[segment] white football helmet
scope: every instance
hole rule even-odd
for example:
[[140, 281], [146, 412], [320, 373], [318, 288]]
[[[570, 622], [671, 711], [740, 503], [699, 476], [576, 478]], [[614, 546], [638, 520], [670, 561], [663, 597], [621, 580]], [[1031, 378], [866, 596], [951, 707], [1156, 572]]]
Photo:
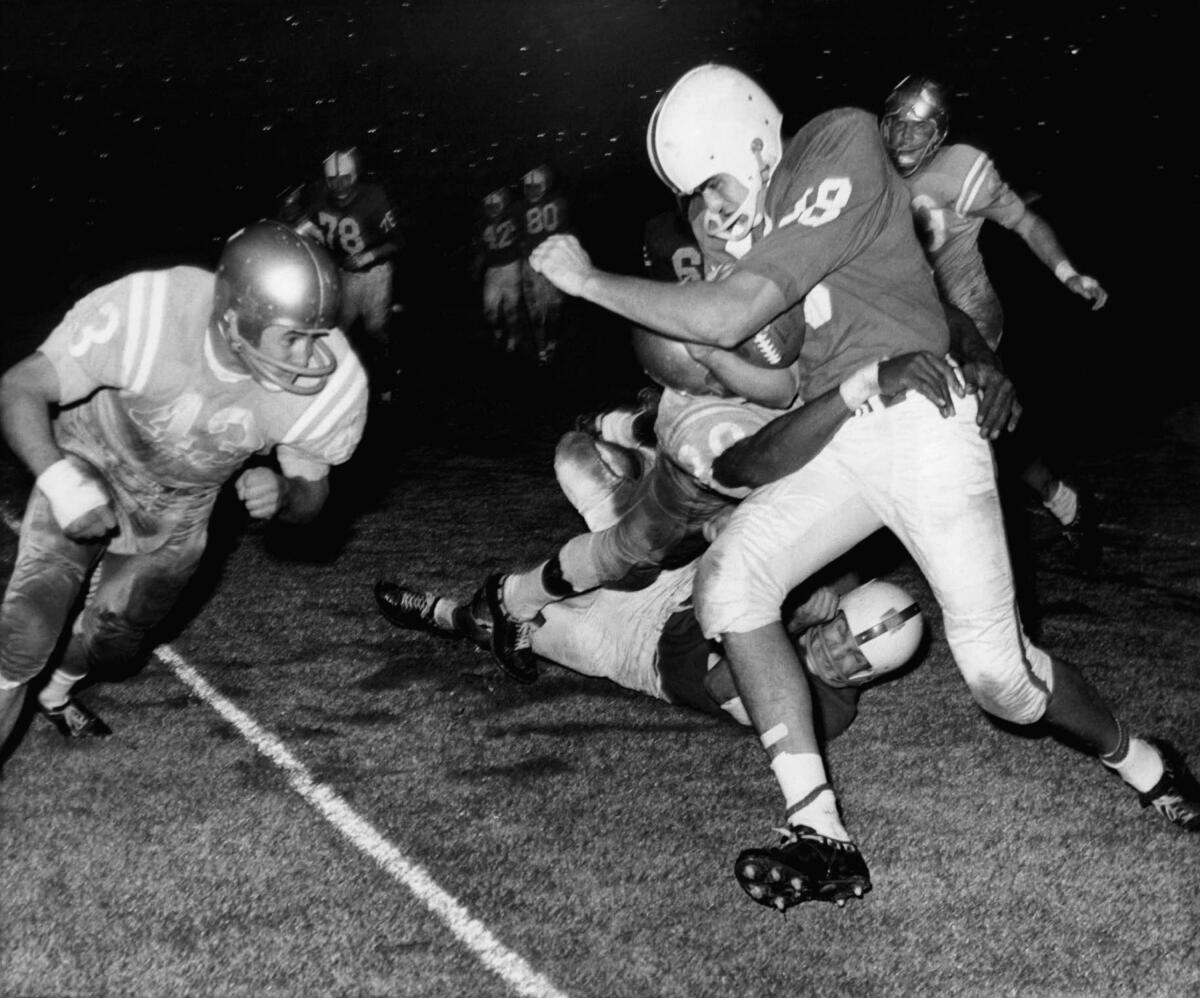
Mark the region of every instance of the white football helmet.
[[713, 234], [728, 240], [742, 239], [760, 219], [759, 194], [782, 158], [782, 114], [767, 93], [753, 80], [733, 67], [709, 63], [688, 71], [663, 95], [651, 117], [647, 133], [647, 150], [652, 164], [660, 179], [678, 195], [692, 195], [716, 174], [729, 173], [749, 191], [748, 196], [723, 226], [710, 229]]
[[801, 646], [804, 650], [806, 665], [812, 672], [834, 686], [861, 686], [899, 668], [909, 661], [918, 648], [924, 633], [923, 615], [919, 606], [907, 592], [895, 584], [876, 579], [855, 588], [841, 598], [837, 615], [827, 623], [810, 628], [801, 635]]

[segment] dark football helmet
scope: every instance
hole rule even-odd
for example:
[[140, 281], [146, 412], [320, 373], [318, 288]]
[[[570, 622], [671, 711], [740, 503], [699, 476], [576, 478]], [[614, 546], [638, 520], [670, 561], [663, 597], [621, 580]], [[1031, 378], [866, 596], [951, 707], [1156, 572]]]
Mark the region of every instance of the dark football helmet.
[[544, 197], [552, 182], [553, 176], [549, 167], [543, 164], [533, 168], [526, 173], [522, 179], [523, 191], [525, 198], [533, 203], [539, 201]]
[[361, 168], [361, 157], [356, 147], [343, 150], [335, 150], [324, 160], [324, 175], [333, 200], [340, 205], [348, 204], [354, 198]]
[[[319, 392], [338, 366], [333, 351], [320, 339], [337, 325], [340, 300], [340, 274], [324, 247], [300, 235], [280, 221], [261, 220], [235, 233], [224, 246], [216, 271], [213, 317], [220, 334], [258, 382], [304, 396]], [[259, 348], [264, 329], [275, 325], [312, 337], [313, 356], [306, 367], [268, 356]]]
[[934, 154], [944, 141], [948, 132], [950, 115], [948, 91], [943, 85], [928, 77], [911, 75], [904, 78], [891, 92], [885, 102], [880, 124], [882, 136], [890, 157], [901, 175], [907, 177], [913, 174]]
[[511, 195], [508, 187], [500, 187], [487, 194], [483, 200], [484, 210], [488, 218], [495, 219], [499, 217], [511, 201]]

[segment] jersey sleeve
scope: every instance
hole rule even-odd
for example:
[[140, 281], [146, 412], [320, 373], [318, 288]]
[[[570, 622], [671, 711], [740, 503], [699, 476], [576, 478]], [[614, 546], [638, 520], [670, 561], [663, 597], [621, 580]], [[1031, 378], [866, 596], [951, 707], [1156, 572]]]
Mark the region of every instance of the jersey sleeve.
[[281, 469], [286, 476], [317, 480], [326, 476], [330, 467], [343, 463], [351, 457], [361, 439], [367, 416], [368, 386], [366, 374], [357, 356], [338, 333], [339, 339], [334, 345], [338, 361], [337, 369], [322, 391], [313, 396], [310, 403], [279, 442], [276, 453]]
[[965, 168], [964, 180], [956, 198], [954, 209], [961, 217], [980, 217], [992, 220], [1010, 229], [1016, 226], [1026, 212], [1025, 203], [1007, 184], [1000, 176], [993, 161], [986, 153], [964, 146], [962, 152], [972, 154], [967, 162], [962, 164]]
[[[168, 294], [172, 271], [157, 271], [132, 274], [93, 291], [78, 302], [39, 348], [52, 364], [58, 376], [61, 403], [65, 405], [82, 400], [101, 387], [138, 391], [146, 385], [168, 318]], [[211, 290], [211, 276], [207, 286]]]

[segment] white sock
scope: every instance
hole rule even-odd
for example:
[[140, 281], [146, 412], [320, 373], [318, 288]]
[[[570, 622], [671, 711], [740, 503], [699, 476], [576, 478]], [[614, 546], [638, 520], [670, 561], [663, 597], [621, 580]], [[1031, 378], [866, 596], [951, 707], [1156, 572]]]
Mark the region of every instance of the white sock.
[[433, 611], [433, 618], [438, 627], [452, 632], [455, 628], [453, 615], [459, 604], [447, 597], [439, 597], [435, 603]]
[[45, 687], [38, 693], [38, 700], [42, 707], [48, 710], [55, 710], [61, 708], [67, 703], [71, 689], [83, 677], [66, 675], [61, 669], [57, 669], [52, 675]]
[[1144, 793], [1156, 785], [1164, 774], [1164, 763], [1161, 755], [1153, 746], [1141, 738], [1130, 737], [1128, 741], [1128, 750], [1121, 759], [1112, 762], [1110, 757], [1101, 757], [1101, 761], [1119, 774], [1124, 781], [1140, 793]]
[[529, 571], [509, 574], [504, 578], [501, 590], [501, 599], [505, 610], [514, 619], [521, 621], [530, 621], [536, 618], [543, 608], [550, 603], [556, 602], [559, 598], [549, 594], [542, 582], [544, 563]]
[[1065, 526], [1071, 524], [1076, 518], [1078, 511], [1078, 494], [1063, 482], [1059, 481], [1052, 495], [1044, 501], [1044, 506]]
[[845, 841], [851, 840], [838, 815], [836, 798], [829, 784], [821, 756], [814, 753], [793, 753], [781, 752], [772, 757], [771, 766], [785, 798], [788, 825], [806, 825], [821, 835]]

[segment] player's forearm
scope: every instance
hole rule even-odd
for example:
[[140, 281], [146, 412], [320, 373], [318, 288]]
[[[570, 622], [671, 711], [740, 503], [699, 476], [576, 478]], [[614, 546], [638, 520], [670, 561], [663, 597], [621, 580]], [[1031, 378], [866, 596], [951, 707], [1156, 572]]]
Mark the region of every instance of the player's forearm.
[[757, 487], [777, 480], [800, 469], [821, 451], [852, 412], [838, 389], [832, 389], [810, 402], [778, 417], [754, 434], [730, 446], [713, 463], [714, 478], [725, 487]]
[[1032, 211], [1028, 211], [1016, 228], [1019, 233], [1035, 255], [1052, 271], [1056, 271], [1061, 264], [1068, 263], [1068, 258], [1056, 234], [1047, 222]]
[[769, 315], [757, 326], [747, 321], [746, 310], [729, 296], [721, 285], [696, 282], [678, 285], [596, 270], [583, 283], [579, 296], [633, 322], [673, 339], [712, 346], [731, 348], [742, 342], [773, 317]]
[[44, 389], [24, 375], [29, 369], [27, 361], [7, 371], [0, 381], [0, 431], [14, 455], [26, 465], [35, 477], [62, 458], [63, 453], [54, 440], [51, 418], [50, 406], [54, 399], [48, 399]]
[[786, 368], [765, 368], [748, 363], [735, 353], [723, 350], [706, 351], [699, 359], [726, 389], [738, 396], [771, 408], [785, 409], [794, 402], [799, 387], [799, 376], [796, 364]]
[[973, 363], [989, 365], [997, 370], [1003, 370], [1002, 365], [997, 355], [987, 344], [974, 321], [966, 313], [954, 306], [943, 302], [950, 334], [950, 352], [954, 359], [964, 366]]
[[280, 476], [283, 492], [276, 518], [287, 523], [300, 524], [311, 522], [319, 515], [324, 506], [329, 494], [328, 477], [315, 481], [297, 477]]

